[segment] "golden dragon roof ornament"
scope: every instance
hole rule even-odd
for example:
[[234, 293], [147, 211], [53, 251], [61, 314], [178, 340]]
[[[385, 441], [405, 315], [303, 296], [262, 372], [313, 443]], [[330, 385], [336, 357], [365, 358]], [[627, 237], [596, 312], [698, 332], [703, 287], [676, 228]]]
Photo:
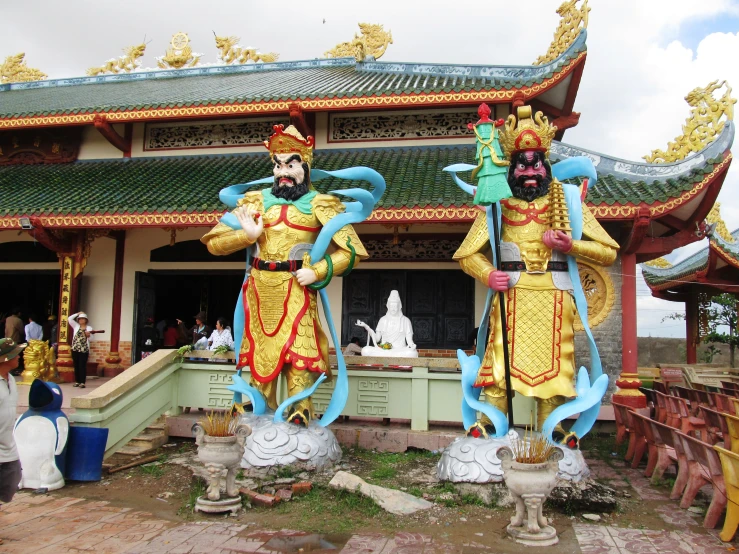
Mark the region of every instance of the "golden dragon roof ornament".
[[112, 58], [108, 60], [101, 66], [89, 67], [85, 73], [90, 76], [96, 76], [102, 74], [117, 74], [121, 72], [129, 73], [135, 70], [140, 66], [139, 59], [144, 55], [146, 47], [146, 43], [144, 42], [138, 45], [132, 46], [123, 49], [124, 55], [117, 58]]
[[189, 44], [190, 40], [189, 36], [183, 32], [178, 32], [172, 36], [170, 43], [171, 48], [167, 49], [164, 56], [156, 58], [158, 67], [164, 69], [180, 69], [184, 67], [195, 67], [198, 63], [202, 54], [193, 53]]
[[383, 25], [379, 24], [358, 23], [361, 31], [361, 36], [355, 35], [352, 41], [340, 43], [332, 49], [325, 52], [323, 56], [327, 58], [350, 57], [354, 57], [359, 62], [363, 61], [370, 56], [376, 60], [383, 56], [389, 44], [393, 43], [391, 32], [384, 30]]
[[[682, 128], [683, 133], [673, 141], [669, 143], [666, 151], [656, 149], [650, 154], [643, 157], [648, 163], [669, 163], [684, 159], [691, 153], [699, 152], [719, 136], [723, 130], [725, 122], [720, 119], [725, 115], [727, 120], [733, 120], [734, 104], [738, 101], [731, 97], [732, 89], [725, 80], [720, 82], [716, 79], [705, 88], [695, 88], [684, 98], [692, 108], [690, 114]], [[718, 101], [714, 99], [713, 92], [726, 85], [726, 91]]]
[[713, 234], [719, 236], [725, 242], [730, 243], [734, 243], [735, 239], [728, 230], [723, 219], [722, 218], [720, 212], [720, 203], [716, 202], [709, 213], [706, 217], [706, 223], [713, 225], [715, 224]]
[[563, 54], [573, 43], [582, 29], [586, 29], [588, 24], [588, 14], [590, 10], [587, 3], [587, 0], [583, 0], [582, 6], [579, 9], [576, 5], [579, 0], [567, 0], [560, 5], [556, 12], [561, 18], [553, 39], [546, 54], [537, 58], [532, 65], [541, 65], [549, 63], [553, 61]]
[[274, 52], [264, 53], [259, 53], [256, 48], [242, 47], [238, 44], [240, 38], [235, 36], [217, 36], [214, 31], [217, 50], [219, 50], [219, 58], [221, 62], [229, 65], [234, 63], [239, 64], [243, 64], [249, 61], [255, 62], [276, 62], [280, 55]]
[[46, 74], [37, 69], [28, 67], [24, 61], [25, 53], [20, 53], [6, 57], [0, 67], [0, 84], [16, 83], [20, 82], [39, 81], [47, 78]]
[[657, 258], [644, 263], [643, 265], [650, 267], [663, 269], [667, 269], [673, 267], [673, 265], [663, 257]]

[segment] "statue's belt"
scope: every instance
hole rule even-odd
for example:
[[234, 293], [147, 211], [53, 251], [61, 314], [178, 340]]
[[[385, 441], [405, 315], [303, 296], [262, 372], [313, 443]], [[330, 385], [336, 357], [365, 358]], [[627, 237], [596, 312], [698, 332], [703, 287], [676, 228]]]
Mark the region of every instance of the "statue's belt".
[[[521, 271], [526, 271], [526, 264], [522, 261], [503, 261], [501, 264], [501, 271], [512, 271], [516, 272]], [[568, 266], [567, 262], [561, 261], [549, 261], [546, 268], [546, 271], [561, 271], [563, 272], [568, 271]]]
[[303, 263], [302, 260], [272, 261], [263, 260], [259, 258], [254, 258], [252, 262], [252, 267], [256, 269], [275, 272], [284, 271], [294, 272], [302, 268]]

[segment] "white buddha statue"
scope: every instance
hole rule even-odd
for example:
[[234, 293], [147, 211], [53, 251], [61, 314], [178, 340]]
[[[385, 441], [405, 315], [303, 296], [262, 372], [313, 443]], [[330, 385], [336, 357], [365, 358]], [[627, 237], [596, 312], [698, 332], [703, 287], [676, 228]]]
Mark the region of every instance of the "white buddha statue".
[[[403, 315], [400, 298], [397, 290], [392, 290], [387, 302], [387, 312], [378, 322], [377, 328], [374, 332], [366, 323], [358, 320], [355, 325], [365, 328], [368, 334], [368, 345], [362, 348], [362, 356], [402, 357], [419, 357], [413, 339], [413, 332], [410, 320]], [[389, 344], [392, 348], [382, 348], [381, 344]], [[369, 346], [370, 338], [375, 346]]]

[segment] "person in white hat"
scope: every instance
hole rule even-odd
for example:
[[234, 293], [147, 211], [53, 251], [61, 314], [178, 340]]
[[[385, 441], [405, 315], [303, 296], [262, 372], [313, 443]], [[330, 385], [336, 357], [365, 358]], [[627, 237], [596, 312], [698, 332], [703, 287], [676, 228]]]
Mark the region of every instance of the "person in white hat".
[[75, 381], [74, 387], [85, 388], [86, 378], [86, 368], [89, 355], [89, 341], [94, 329], [88, 323], [88, 315], [82, 311], [68, 316], [68, 322], [73, 331], [72, 348], [72, 356], [74, 365]]

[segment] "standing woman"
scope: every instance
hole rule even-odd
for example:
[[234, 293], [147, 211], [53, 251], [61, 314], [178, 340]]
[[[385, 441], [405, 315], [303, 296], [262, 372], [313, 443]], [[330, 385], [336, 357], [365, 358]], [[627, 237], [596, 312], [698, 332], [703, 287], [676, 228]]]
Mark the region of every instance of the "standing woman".
[[88, 323], [88, 316], [84, 311], [68, 316], [68, 322], [73, 331], [72, 349], [72, 356], [74, 365], [75, 381], [74, 387], [85, 388], [86, 378], [86, 368], [89, 355], [89, 340], [92, 333], [93, 329]]
[[220, 346], [226, 345], [232, 351], [234, 347], [234, 343], [231, 332], [224, 317], [219, 317], [216, 323], [216, 328], [209, 337], [210, 350], [214, 350]]

